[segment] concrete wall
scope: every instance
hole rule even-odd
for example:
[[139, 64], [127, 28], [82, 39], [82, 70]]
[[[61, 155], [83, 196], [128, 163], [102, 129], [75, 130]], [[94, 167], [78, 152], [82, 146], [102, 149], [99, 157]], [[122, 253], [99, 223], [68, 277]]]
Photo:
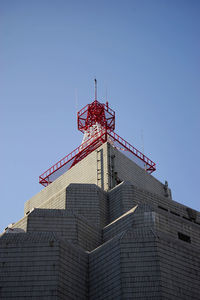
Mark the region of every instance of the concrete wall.
[[143, 204], [138, 206], [138, 205], [134, 207], [130, 210], [103, 228], [103, 241], [105, 242], [112, 238], [119, 233], [127, 231], [129, 229], [135, 228], [150, 229], [154, 231], [156, 227], [156, 213], [154, 212], [152, 207], [147, 204]]
[[179, 215], [175, 215], [169, 212], [159, 208], [157, 205], [144, 203], [145, 204], [140, 204], [119, 217], [109, 224], [103, 228], [103, 241], [106, 241], [112, 238], [117, 234], [121, 232], [130, 228], [152, 228], [152, 230], [158, 230], [165, 233], [173, 239], [179, 241], [181, 238], [179, 234], [182, 234], [188, 237], [189, 240], [188, 243], [195, 247], [200, 247], [200, 225], [194, 222], [188, 220]]
[[25, 299], [29, 298], [34, 299], [87, 299], [88, 293], [87, 285], [88, 281], [87, 264], [88, 266], [88, 255], [71, 244], [58, 239], [53, 233], [20, 233], [18, 234], [6, 234], [0, 238], [0, 244], [0, 299]]
[[12, 226], [13, 230], [15, 228], [19, 228], [25, 231], [26, 233], [27, 229], [27, 216], [25, 216], [17, 222], [13, 224], [15, 225]]
[[16, 229], [22, 229], [26, 232], [32, 233], [41, 232], [45, 232], [54, 233], [58, 236], [64, 239], [72, 242], [73, 244], [78, 245], [84, 249], [90, 251], [94, 249], [99, 246], [102, 242], [102, 233], [100, 229], [94, 226], [94, 224], [89, 223], [87, 219], [80, 215], [75, 214], [72, 210], [50, 209], [35, 209], [25, 217], [18, 222], [14, 224], [9, 232], [16, 233]]
[[36, 209], [31, 213], [29, 214], [28, 219], [28, 225], [27, 232], [42, 232], [40, 231], [48, 232], [54, 232], [58, 236], [70, 241], [74, 244], [78, 245], [84, 249], [90, 251], [92, 250], [101, 244], [101, 231], [93, 225], [88, 222], [86, 218], [76, 215], [73, 211], [59, 210], [40, 209]]
[[107, 191], [117, 185], [116, 178], [119, 177], [121, 181], [129, 181], [136, 186], [159, 195], [165, 195], [164, 185], [143, 169], [116, 149], [112, 147], [109, 143], [105, 143], [95, 151], [90, 154], [48, 186], [46, 187], [40, 192], [25, 203], [25, 208], [24, 212], [26, 213], [33, 208], [39, 208], [37, 207], [46, 208], [48, 202], [48, 208], [55, 208], [64, 209], [65, 188], [71, 183], [84, 183], [95, 184]]
[[157, 244], [158, 258], [160, 263], [161, 277], [162, 295], [162, 299], [178, 300], [176, 299], [185, 300], [192, 299], [196, 300], [200, 299], [200, 257], [199, 248], [189, 245], [183, 241], [176, 241], [176, 242], [167, 235], [162, 233], [158, 233], [159, 238]]
[[156, 238], [152, 231], [136, 230], [135, 231], [131, 230], [117, 235], [117, 236], [90, 253], [89, 258], [89, 278], [90, 284], [89, 295], [89, 299], [161, 299], [161, 275], [157, 253], [156, 242]]
[[134, 226], [111, 239], [100, 247], [90, 253], [89, 260], [89, 278], [91, 286], [89, 296], [93, 299], [164, 299], [200, 299], [200, 271], [199, 267], [200, 261], [199, 248], [182, 241], [173, 239], [168, 235], [157, 230], [152, 230], [148, 227], [144, 228]]
[[106, 243], [100, 247], [91, 252], [89, 256], [89, 283], [90, 281], [89, 290], [89, 299], [93, 300], [100, 299], [104, 300], [107, 299], [121, 299], [121, 288], [120, 265], [120, 257], [119, 236]]
[[158, 209], [155, 215], [155, 225], [158, 230], [163, 232], [164, 233], [165, 233], [172, 238], [180, 241], [179, 233], [183, 234], [189, 237], [190, 239], [189, 243], [193, 246], [198, 247], [200, 248], [200, 226], [192, 222], [186, 220], [178, 216], [174, 215], [170, 215], [166, 212], [159, 212]]
[[[67, 186], [71, 183], [82, 183], [97, 184], [97, 153], [101, 148], [103, 152], [103, 161], [104, 171], [103, 176], [108, 172], [106, 168], [107, 164], [106, 160], [107, 158], [107, 154], [106, 150], [107, 148], [107, 144], [105, 144], [100, 147], [95, 151], [94, 151], [85, 158], [62, 175], [56, 180], [48, 186], [44, 188], [37, 194], [25, 203], [25, 208], [24, 212], [30, 211], [32, 208], [43, 207], [47, 204], [42, 205], [48, 200], [49, 200], [48, 208], [58, 208], [63, 209], [63, 202], [58, 198], [65, 198], [65, 190]], [[107, 189], [106, 182], [106, 178], [103, 178], [104, 188]], [[55, 204], [57, 200], [59, 203]]]
[[57, 281], [58, 271], [59, 249], [59, 245], [55, 238], [52, 234], [25, 234], [6, 234], [0, 238], [0, 279], [1, 277], [0, 285], [0, 299], [25, 299], [29, 298], [36, 299], [57, 299]]
[[88, 221], [98, 227], [104, 227], [108, 222], [108, 208], [107, 193], [95, 185], [93, 184], [69, 184], [68, 187], [62, 190], [40, 205], [39, 208], [52, 209], [62, 209], [73, 210], [73, 212], [81, 215], [87, 218]]
[[134, 207], [134, 208], [130, 210], [126, 213], [103, 228], [103, 242], [106, 242], [114, 237], [118, 234], [125, 231], [133, 226], [133, 217], [135, 217], [135, 211], [137, 208], [137, 206]]
[[67, 299], [74, 299], [72, 300], [80, 299], [84, 300], [88, 299], [88, 254], [69, 243], [64, 242], [60, 242], [59, 253], [59, 263], [58, 267], [59, 271], [58, 278], [58, 299], [66, 300]]
[[140, 188], [136, 187], [136, 186], [129, 182], [123, 182], [108, 192], [109, 205], [110, 217], [110, 222], [117, 218], [122, 214], [138, 204], [143, 204], [145, 203], [156, 206], [161, 211], [165, 211], [169, 213], [169, 217], [173, 215], [182, 218], [187, 221], [192, 222], [200, 226], [200, 213], [177, 202], [167, 198]]
[[120, 241], [120, 252], [121, 274], [122, 299], [139, 299], [143, 300], [150, 299], [163, 299], [161, 296], [161, 275], [157, 251], [157, 239], [154, 234], [151, 230], [146, 230], [142, 229], [136, 230], [128, 230], [123, 236]]
[[[139, 166], [133, 161], [126, 156], [126, 152], [122, 153], [120, 151], [108, 144], [108, 146], [109, 156], [112, 157], [113, 172], [115, 173], [112, 175], [117, 177], [122, 181], [128, 181], [139, 188], [161, 195], [165, 196], [165, 194], [164, 185], [154, 177], [146, 172], [144, 169]], [[171, 196], [171, 192], [169, 189], [169, 197]]]
[[[163, 185], [114, 148], [107, 143], [92, 153], [42, 191], [27, 202], [25, 206], [25, 213], [33, 207], [37, 207], [14, 225], [11, 230], [0, 237], [0, 299], [22, 299], [26, 298], [37, 299], [143, 299], [181, 299], [200, 299], [200, 256], [199, 252], [200, 244], [200, 213], [190, 208], [180, 204], [165, 196], [166, 192]], [[16, 233], [18, 228], [27, 233]], [[119, 185], [119, 180], [124, 180]]]
[[98, 227], [103, 227], [108, 224], [108, 210], [107, 193], [102, 190], [95, 185], [89, 184], [72, 184], [67, 187], [66, 204], [66, 209], [72, 209], [74, 212], [86, 217], [88, 221]]
[[108, 192], [109, 213], [110, 221], [111, 222], [116, 219], [129, 210], [138, 204], [137, 199], [135, 199], [134, 194], [135, 196], [134, 190], [134, 186], [130, 183], [123, 182]]

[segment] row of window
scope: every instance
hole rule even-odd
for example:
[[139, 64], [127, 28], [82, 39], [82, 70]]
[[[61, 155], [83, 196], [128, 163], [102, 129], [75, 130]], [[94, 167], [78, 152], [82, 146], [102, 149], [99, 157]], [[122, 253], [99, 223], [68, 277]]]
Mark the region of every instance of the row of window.
[[[178, 232], [178, 237], [179, 239], [188, 243], [191, 243], [191, 237], [187, 235], [180, 232]], [[162, 206], [158, 205], [158, 209], [159, 208], [163, 210], [168, 212], [168, 209]], [[175, 212], [170, 210], [171, 215], [172, 214], [180, 217], [180, 214], [179, 214]], [[183, 218], [191, 221], [190, 219], [183, 216]]]

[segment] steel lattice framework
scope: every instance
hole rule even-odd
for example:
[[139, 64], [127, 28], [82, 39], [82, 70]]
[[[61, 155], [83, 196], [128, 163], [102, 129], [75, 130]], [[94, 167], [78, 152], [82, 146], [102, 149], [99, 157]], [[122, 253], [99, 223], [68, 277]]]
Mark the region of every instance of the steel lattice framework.
[[108, 106], [108, 102], [105, 103], [107, 104], [100, 103], [96, 100], [89, 104], [87, 105], [83, 108], [77, 113], [77, 118], [78, 130], [79, 130], [84, 133], [87, 129], [96, 124], [98, 124], [102, 127], [107, 129], [107, 131], [114, 130], [115, 128], [115, 112]]
[[143, 168], [150, 174], [156, 170], [156, 164], [146, 156], [114, 132], [115, 126], [115, 113], [109, 106], [107, 101], [106, 104], [101, 103], [96, 100], [96, 85], [95, 87], [95, 99], [92, 103], [87, 105], [78, 112], [77, 117], [77, 121], [78, 129], [85, 134], [85, 138], [81, 145], [74, 150], [55, 164], [41, 175], [39, 177], [39, 183], [43, 185], [43, 186], [47, 186], [60, 176], [79, 162], [89, 154], [106, 142], [109, 142], [120, 151], [121, 151], [130, 158]]

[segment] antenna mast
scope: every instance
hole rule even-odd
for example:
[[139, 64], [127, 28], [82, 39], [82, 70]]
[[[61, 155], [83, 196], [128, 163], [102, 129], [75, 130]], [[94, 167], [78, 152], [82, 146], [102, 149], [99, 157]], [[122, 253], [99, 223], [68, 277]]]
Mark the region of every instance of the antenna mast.
[[97, 101], [97, 82], [96, 78], [94, 79], [95, 83], [95, 101]]
[[156, 164], [147, 157], [142, 153], [114, 132], [115, 128], [115, 113], [109, 106], [106, 100], [106, 104], [98, 102], [97, 97], [97, 82], [96, 78], [94, 79], [95, 85], [95, 99], [92, 103], [88, 104], [80, 110], [77, 114], [77, 121], [78, 128], [84, 135], [83, 139], [82, 144], [73, 151], [51, 167], [41, 175], [39, 177], [39, 181], [43, 186], [47, 186], [55, 180], [66, 171], [71, 168], [99, 147], [108, 141], [112, 146], [121, 151], [121, 150], [126, 151], [129, 157], [130, 153], [134, 160], [139, 166], [143, 168], [150, 174], [156, 170]]

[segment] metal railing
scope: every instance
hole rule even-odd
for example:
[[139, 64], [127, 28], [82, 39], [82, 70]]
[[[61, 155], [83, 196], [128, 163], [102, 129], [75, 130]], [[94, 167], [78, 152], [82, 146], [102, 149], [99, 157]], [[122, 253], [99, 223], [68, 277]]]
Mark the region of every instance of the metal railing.
[[[101, 138], [104, 134], [105, 136], [106, 130], [104, 129], [100, 131], [102, 132], [98, 132], [89, 139], [82, 144], [74, 150], [69, 154], [63, 158], [39, 176], [39, 183], [40, 183], [46, 186], [47, 185], [52, 182], [48, 181], [50, 180], [47, 180], [49, 176], [50, 176], [60, 169], [68, 163], [78, 155], [80, 155], [83, 150], [84, 150], [97, 140]], [[88, 155], [90, 152], [86, 154]]]
[[[102, 129], [101, 131], [94, 134], [93, 136], [78, 147], [51, 167], [41, 175], [39, 177], [39, 181], [42, 185], [46, 186], [62, 174], [57, 175], [52, 181], [51, 175], [53, 174], [68, 164], [69, 165], [68, 169], [72, 167], [81, 160], [101, 145], [107, 141], [110, 141], [109, 137], [112, 139], [114, 146], [116, 141], [118, 143], [123, 147], [122, 151], [123, 150], [127, 151], [132, 154], [144, 163], [145, 169], [150, 174], [156, 170], [156, 164], [150, 159], [137, 149], [114, 132], [112, 131], [106, 131], [106, 129]], [[64, 172], [67, 171], [65, 167]], [[71, 166], [69, 163], [71, 162]]]
[[147, 166], [148, 164], [148, 169], [146, 170], [152, 170], [152, 172], [151, 173], [156, 170], [156, 164], [150, 159], [137, 149], [129, 143], [119, 136], [119, 135], [112, 131], [108, 132], [108, 134], [111, 137], [121, 145], [125, 148], [125, 150], [129, 151], [134, 155], [144, 162]]

